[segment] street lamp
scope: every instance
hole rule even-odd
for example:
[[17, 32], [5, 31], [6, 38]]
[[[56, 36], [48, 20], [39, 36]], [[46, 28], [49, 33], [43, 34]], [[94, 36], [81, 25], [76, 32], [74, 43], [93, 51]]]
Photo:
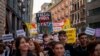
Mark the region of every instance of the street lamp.
[[26, 10], [26, 8], [24, 7], [22, 7], [22, 12], [23, 14]]
[[21, 7], [22, 5], [22, 3], [20, 2], [18, 2], [18, 6]]
[[[20, 15], [22, 22], [23, 20], [23, 14], [25, 13], [26, 9], [24, 3], [25, 0], [18, 0], [18, 5], [21, 15]], [[22, 27], [21, 26], [21, 28], [22, 28]]]
[[21, 2], [24, 2], [24, 0], [21, 0]]
[[23, 4], [25, 0], [18, 0], [18, 6], [21, 11], [21, 13], [24, 13], [26, 10], [25, 5]]

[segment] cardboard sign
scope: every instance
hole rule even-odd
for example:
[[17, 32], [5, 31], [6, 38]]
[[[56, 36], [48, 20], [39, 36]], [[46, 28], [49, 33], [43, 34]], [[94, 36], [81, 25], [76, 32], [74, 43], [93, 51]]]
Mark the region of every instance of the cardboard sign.
[[53, 32], [58, 32], [62, 30], [62, 27], [53, 27]]
[[17, 36], [26, 36], [26, 32], [22, 29], [21, 30], [17, 30], [16, 32]]
[[53, 22], [53, 32], [58, 32], [62, 30], [62, 27], [64, 23], [63, 21], [59, 22]]
[[64, 29], [62, 30], [65, 30], [69, 28], [71, 28], [70, 19], [68, 18], [64, 20], [64, 24], [62, 28]]
[[53, 31], [52, 24], [51, 13], [49, 12], [44, 12], [40, 13], [36, 13], [37, 25], [38, 29], [39, 27], [38, 32], [41, 33], [51, 33]]
[[30, 34], [32, 35], [37, 34], [37, 29], [33, 28], [34, 29], [30, 29]]
[[66, 42], [69, 43], [75, 43], [76, 41], [76, 29], [74, 28], [70, 28], [66, 30], [67, 38]]
[[3, 37], [2, 38], [3, 42], [8, 42], [9, 40], [9, 42], [14, 40], [13, 35], [14, 34], [5, 34], [1, 36]]
[[91, 36], [95, 35], [95, 29], [87, 27], [85, 33], [89, 35], [93, 35]]

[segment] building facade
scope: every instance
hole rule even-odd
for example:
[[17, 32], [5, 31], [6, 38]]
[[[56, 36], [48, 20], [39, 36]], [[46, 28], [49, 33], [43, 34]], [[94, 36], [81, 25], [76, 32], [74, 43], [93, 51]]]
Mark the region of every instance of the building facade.
[[33, 12], [34, 0], [27, 0], [29, 1], [28, 5], [29, 3], [29, 15], [30, 21], [28, 22], [31, 22], [33, 17]]
[[30, 0], [7, 0], [6, 7], [6, 27], [7, 25], [6, 30], [6, 34], [11, 33], [15, 34], [14, 35], [15, 38], [16, 36], [16, 30], [23, 29], [26, 31], [28, 30], [25, 28], [27, 28], [25, 24], [26, 22], [30, 22], [30, 17], [31, 19], [30, 14], [31, 14], [30, 11], [31, 13], [30, 8]]
[[6, 20], [5, 22], [6, 16], [6, 0], [0, 0], [0, 38], [4, 33], [5, 35], [6, 28], [5, 30], [6, 26], [5, 27], [6, 23], [5, 25]]
[[60, 1], [56, 0], [52, 0], [52, 6], [49, 6], [51, 7], [47, 10], [51, 12], [52, 16], [52, 20], [55, 22], [61, 21], [68, 18], [70, 14], [70, 10], [69, 3], [70, 5], [70, 0], [58, 0]]
[[72, 27], [75, 27], [76, 28], [78, 33], [83, 32], [85, 31], [86, 23], [86, 0], [71, 0], [70, 7], [71, 9], [70, 14]]
[[87, 11], [87, 22], [89, 27], [94, 28], [100, 28], [100, 0], [87, 0], [87, 5], [86, 3], [87, 7], [86, 5]]
[[50, 4], [53, 5], [50, 3], [44, 3], [41, 7], [41, 12], [46, 12], [48, 9], [50, 5]]

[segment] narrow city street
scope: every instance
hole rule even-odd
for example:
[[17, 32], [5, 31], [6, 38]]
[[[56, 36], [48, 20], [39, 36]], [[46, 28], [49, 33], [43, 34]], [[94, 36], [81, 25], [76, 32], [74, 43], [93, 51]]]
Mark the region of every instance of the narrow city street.
[[0, 56], [100, 56], [100, 0], [0, 0]]

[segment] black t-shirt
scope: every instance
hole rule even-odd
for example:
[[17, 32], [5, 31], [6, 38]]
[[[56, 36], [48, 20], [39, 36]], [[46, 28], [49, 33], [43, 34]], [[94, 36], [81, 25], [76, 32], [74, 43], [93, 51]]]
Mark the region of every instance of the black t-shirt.
[[69, 52], [67, 53], [71, 55], [69, 56], [74, 56], [74, 53], [73, 44], [65, 44], [65, 50]]
[[89, 56], [89, 54], [87, 50], [87, 47], [83, 47], [79, 46], [75, 48], [74, 51], [74, 56]]

